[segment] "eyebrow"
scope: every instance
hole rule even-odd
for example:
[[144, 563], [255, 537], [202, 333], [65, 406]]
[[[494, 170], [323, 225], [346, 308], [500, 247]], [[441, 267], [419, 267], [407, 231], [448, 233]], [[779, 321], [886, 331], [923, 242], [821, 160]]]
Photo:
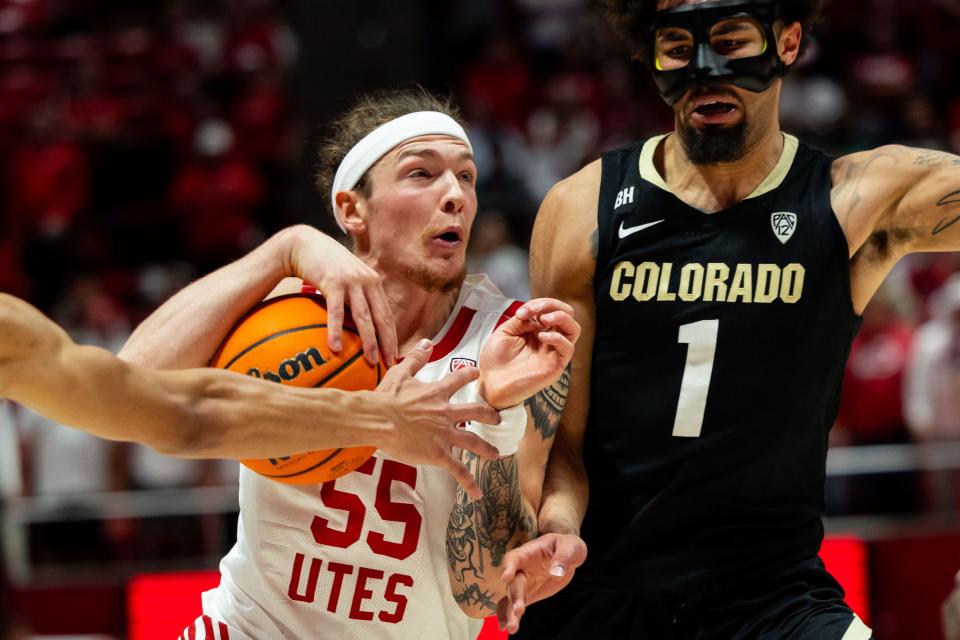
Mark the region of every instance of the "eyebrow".
[[[403, 160], [408, 157], [415, 156], [424, 156], [441, 157], [440, 153], [434, 149], [428, 148], [424, 149], [407, 149], [401, 152], [398, 156], [398, 162]], [[457, 158], [459, 160], [467, 160], [474, 161], [475, 159], [473, 154], [469, 151], [462, 151]]]
[[749, 31], [753, 25], [748, 20], [743, 20], [741, 21], [723, 23], [712, 31], [712, 35], [725, 35], [739, 31]]
[[691, 35], [687, 32], [676, 28], [669, 28], [659, 35], [659, 41], [670, 41], [672, 42], [689, 40]]

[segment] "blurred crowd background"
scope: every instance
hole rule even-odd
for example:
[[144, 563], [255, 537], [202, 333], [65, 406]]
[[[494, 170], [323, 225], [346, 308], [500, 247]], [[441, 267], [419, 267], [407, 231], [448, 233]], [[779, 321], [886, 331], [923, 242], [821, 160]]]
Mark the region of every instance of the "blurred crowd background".
[[[283, 226], [302, 221], [333, 232], [333, 223], [312, 184], [315, 147], [325, 123], [364, 90], [419, 84], [456, 97], [467, 119], [478, 160], [480, 210], [471, 241], [470, 270], [487, 272], [511, 297], [528, 297], [526, 247], [538, 203], [551, 185], [608, 149], [671, 129], [673, 113], [660, 101], [644, 69], [630, 60], [598, 10], [586, 0], [381, 1], [181, 0], [0, 0], [0, 289], [29, 299], [84, 342], [118, 349], [134, 325], [186, 282], [242, 254]], [[803, 139], [835, 155], [894, 142], [960, 153], [960, 3], [955, 0], [833, 0], [812, 49], [783, 87], [783, 126]], [[834, 445], [865, 445], [960, 440], [960, 275], [960, 255], [913, 256], [899, 265], [868, 310], [851, 355]], [[235, 464], [168, 460], [137, 446], [113, 445], [51, 424], [18, 406], [0, 405], [0, 497], [57, 496], [63, 513], [84, 509], [69, 496], [116, 490], [166, 489], [235, 483]], [[230, 517], [170, 518], [167, 526], [144, 525], [133, 519], [71, 520], [68, 529], [51, 522], [31, 526], [30, 561], [34, 565], [187, 555], [200, 536], [219, 554], [232, 536]], [[920, 512], [960, 504], [958, 478], [904, 471], [872, 478], [832, 479], [827, 493], [830, 515]]]

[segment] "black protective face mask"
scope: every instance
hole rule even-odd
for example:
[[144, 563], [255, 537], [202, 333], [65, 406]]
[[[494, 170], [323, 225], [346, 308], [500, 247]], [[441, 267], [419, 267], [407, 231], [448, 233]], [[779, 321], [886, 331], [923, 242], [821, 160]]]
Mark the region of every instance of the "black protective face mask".
[[654, 79], [664, 100], [672, 106], [691, 89], [714, 84], [732, 84], [743, 89], [759, 93], [769, 88], [777, 78], [786, 75], [788, 68], [778, 56], [774, 23], [781, 17], [780, 4], [774, 0], [717, 0], [699, 4], [685, 5], [656, 13], [649, 35]]

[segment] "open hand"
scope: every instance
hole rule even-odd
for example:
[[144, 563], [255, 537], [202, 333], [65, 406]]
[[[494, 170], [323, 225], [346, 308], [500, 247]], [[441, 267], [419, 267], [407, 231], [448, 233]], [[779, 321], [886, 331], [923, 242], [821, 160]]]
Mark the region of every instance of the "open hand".
[[342, 330], [345, 305], [349, 308], [362, 342], [365, 358], [372, 365], [377, 363], [378, 347], [388, 367], [395, 364], [398, 350], [394, 316], [385, 294], [381, 275], [354, 255], [339, 242], [316, 229], [304, 225], [297, 228], [294, 242], [288, 256], [290, 263], [287, 272], [303, 279], [305, 283], [317, 288], [326, 301], [328, 317], [328, 347], [337, 354], [342, 350]]
[[499, 454], [497, 449], [474, 434], [457, 427], [467, 421], [477, 421], [487, 424], [499, 424], [499, 413], [485, 403], [450, 404], [450, 399], [458, 390], [479, 377], [474, 367], [464, 367], [433, 383], [424, 383], [413, 377], [429, 360], [433, 345], [427, 340], [422, 340], [402, 361], [387, 372], [377, 389], [386, 399], [385, 412], [390, 416], [389, 423], [391, 427], [385, 435], [383, 442], [371, 443], [388, 454], [410, 464], [426, 464], [446, 468], [474, 501], [482, 497], [482, 492], [473, 476], [466, 467], [451, 451], [452, 447], [468, 450], [486, 459], [496, 459]]
[[486, 342], [480, 355], [480, 394], [493, 408], [502, 409], [519, 404], [559, 379], [570, 360], [581, 329], [573, 317], [573, 307], [556, 299], [540, 298], [526, 303], [517, 310], [516, 315], [499, 326]]
[[578, 535], [549, 533], [540, 536], [507, 553], [504, 558], [502, 579], [507, 587], [507, 595], [498, 602], [497, 613], [499, 626], [512, 634], [518, 630], [520, 620], [528, 605], [549, 597], [563, 589], [571, 580], [576, 569], [585, 561], [587, 553], [586, 544]]

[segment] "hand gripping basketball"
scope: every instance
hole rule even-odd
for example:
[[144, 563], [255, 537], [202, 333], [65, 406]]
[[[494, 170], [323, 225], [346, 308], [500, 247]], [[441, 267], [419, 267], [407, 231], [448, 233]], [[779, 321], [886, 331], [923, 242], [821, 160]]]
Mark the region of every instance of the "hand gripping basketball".
[[[351, 391], [373, 390], [381, 382], [381, 364], [371, 365], [365, 358], [358, 331], [349, 324], [344, 326], [341, 351], [333, 352], [328, 345], [328, 315], [322, 298], [316, 295], [294, 294], [271, 299], [258, 305], [241, 318], [225, 339], [212, 360], [212, 366], [223, 368], [280, 384], [304, 387], [328, 387]], [[277, 458], [240, 461], [246, 466], [264, 476], [280, 482], [295, 484], [309, 484], [326, 482], [351, 472], [365, 462], [376, 450], [375, 446], [358, 446], [299, 453]]]

